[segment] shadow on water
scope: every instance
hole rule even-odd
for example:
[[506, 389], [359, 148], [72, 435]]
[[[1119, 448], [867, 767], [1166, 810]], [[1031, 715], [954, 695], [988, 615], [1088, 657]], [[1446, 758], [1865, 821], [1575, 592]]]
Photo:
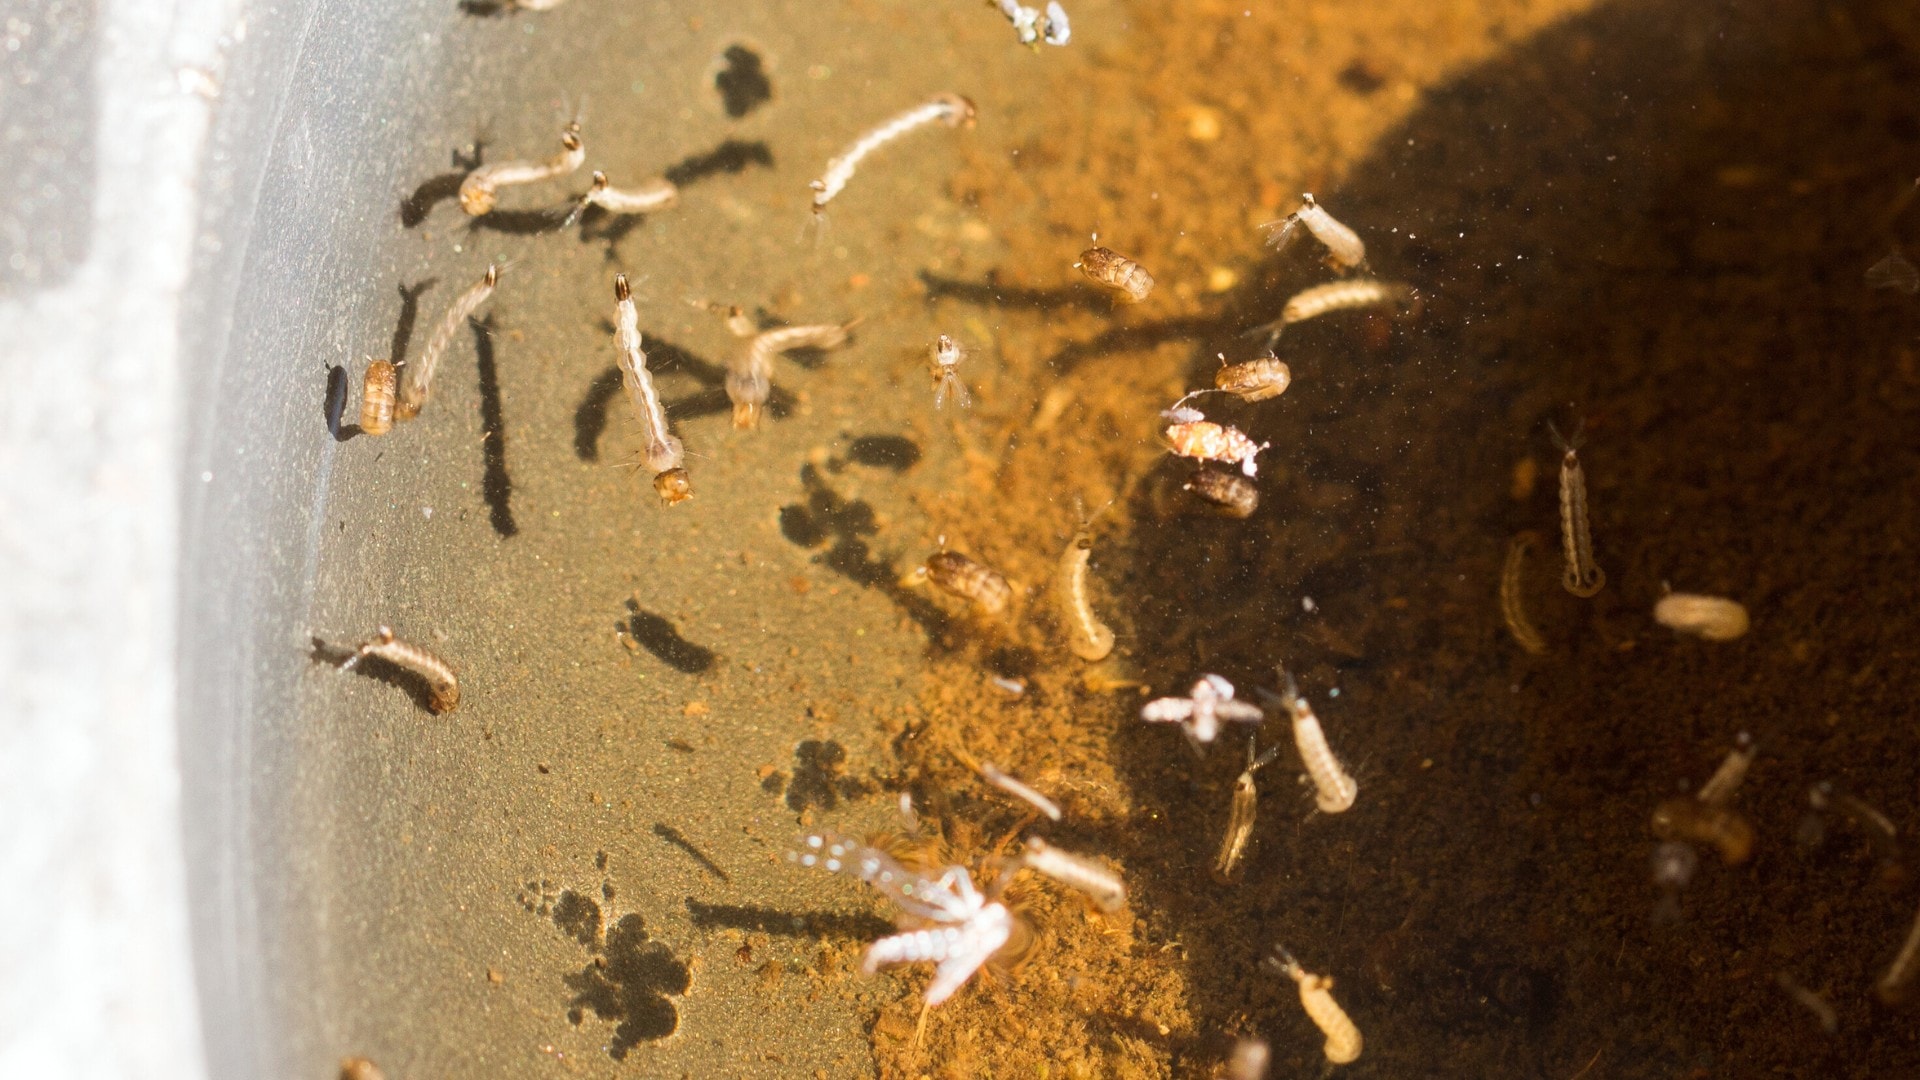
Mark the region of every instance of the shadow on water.
[[512, 482], [506, 466], [505, 428], [492, 331], [493, 316], [490, 312], [484, 318], [469, 320], [475, 339], [481, 418], [484, 435], [482, 442], [484, 469], [482, 488], [483, 499], [488, 504], [490, 525], [501, 538], [511, 538], [519, 532], [511, 510]]
[[778, 513], [782, 536], [798, 546], [814, 549], [832, 542], [826, 551], [815, 557], [819, 563], [865, 588], [878, 588], [928, 633], [930, 641], [940, 643], [951, 622], [942, 610], [921, 595], [902, 586], [893, 565], [875, 557], [866, 539], [879, 531], [873, 508], [863, 500], [846, 500], [829, 486], [816, 465], [803, 465], [800, 478], [806, 493], [805, 502], [782, 507]]
[[621, 628], [650, 653], [677, 670], [687, 674], [701, 674], [711, 669], [719, 658], [714, 651], [684, 638], [667, 618], [640, 608], [636, 600], [626, 601], [628, 616]]
[[691, 984], [691, 969], [664, 944], [651, 939], [642, 915], [630, 913], [609, 922], [601, 903], [569, 889], [547, 903], [529, 906], [529, 910], [548, 915], [559, 930], [590, 953], [590, 961], [577, 972], [561, 976], [568, 993], [567, 1018], [575, 1027], [585, 1023], [590, 1012], [597, 1019], [617, 1025], [605, 1048], [609, 1057], [620, 1062], [636, 1047], [671, 1036], [678, 1028], [680, 1015], [669, 998], [686, 994]]
[[[1322, 202], [1366, 235], [1377, 274], [1410, 281], [1433, 297], [1420, 321], [1386, 326], [1345, 315], [1281, 341], [1297, 382], [1283, 399], [1246, 410], [1251, 435], [1276, 442], [1262, 461], [1263, 507], [1244, 524], [1161, 522], [1139, 504], [1130, 593], [1140, 641], [1178, 643], [1140, 657], [1155, 687], [1214, 670], [1244, 685], [1269, 684], [1276, 661], [1294, 670], [1360, 785], [1359, 803], [1342, 816], [1315, 815], [1291, 784], [1269, 781], [1243, 883], [1193, 888], [1194, 875], [1217, 846], [1226, 804], [1193, 812], [1193, 766], [1156, 731], [1125, 731], [1119, 747], [1142, 814], [1181, 833], [1128, 862], [1146, 910], [1165, 911], [1187, 951], [1198, 1031], [1250, 1026], [1275, 1040], [1276, 1070], [1314, 1069], [1318, 1045], [1290, 985], [1257, 967], [1274, 942], [1338, 977], [1339, 998], [1365, 1031], [1367, 1075], [1569, 1076], [1602, 1051], [1594, 1076], [1920, 1074], [1910, 1022], [1876, 1009], [1870, 990], [1912, 918], [1912, 898], [1855, 891], [1864, 871], [1817, 863], [1789, 843], [1809, 784], [1836, 773], [1905, 822], [1920, 784], [1908, 704], [1920, 690], [1909, 643], [1920, 633], [1918, 579], [1885, 563], [1908, 558], [1920, 471], [1918, 309], [1905, 296], [1867, 291], [1861, 275], [1897, 239], [1875, 220], [1913, 176], [1912, 148], [1920, 133], [1920, 25], [1897, 4], [1791, 2], [1760, 10], [1633, 0], [1569, 19], [1439, 88]], [[1655, 926], [1647, 816], [1660, 799], [1699, 783], [1741, 730], [1754, 732], [1763, 754], [1737, 803], [1763, 837], [1755, 864], [1701, 867], [1672, 926]], [[1504, 632], [1495, 596], [1509, 536], [1559, 526], [1547, 419], [1582, 416], [1597, 556], [1610, 581], [1592, 601], [1563, 593], [1551, 549], [1527, 569], [1522, 596], [1553, 652], [1531, 659]], [[1666, 581], [1678, 589], [1735, 595], [1754, 611], [1754, 633], [1725, 646], [1675, 639], [1647, 616]], [[1267, 319], [1312, 266], [1298, 250], [1275, 257], [1232, 298], [1218, 328]], [[1824, 992], [1846, 1038], [1826, 1038], [1773, 981], [1778, 972]], [[1217, 361], [1199, 347], [1190, 370], [1202, 386]], [[1231, 775], [1234, 755], [1215, 747], [1204, 768]], [[1909, 245], [1920, 222], [1895, 223]]]

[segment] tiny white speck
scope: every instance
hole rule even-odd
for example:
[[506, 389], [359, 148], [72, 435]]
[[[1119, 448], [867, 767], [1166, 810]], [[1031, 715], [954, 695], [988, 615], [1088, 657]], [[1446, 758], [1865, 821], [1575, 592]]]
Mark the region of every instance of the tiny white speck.
[[200, 477], [203, 483], [210, 483], [213, 478], [213, 473], [210, 471], [203, 471]]
[[1301, 603], [1303, 611], [1311, 613], [1317, 610], [1317, 606], [1314, 600], [1310, 597], [1303, 597]]
[[423, 506], [421, 510], [423, 517], [429, 520], [433, 517], [433, 508], [430, 506]]
[[1337, 698], [1340, 694], [1340, 688], [1336, 687], [1329, 690], [1329, 698]]

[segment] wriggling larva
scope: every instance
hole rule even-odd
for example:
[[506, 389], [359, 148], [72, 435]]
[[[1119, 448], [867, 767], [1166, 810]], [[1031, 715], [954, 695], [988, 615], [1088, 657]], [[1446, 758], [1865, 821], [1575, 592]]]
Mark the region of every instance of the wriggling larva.
[[1566, 566], [1562, 586], [1571, 594], [1584, 598], [1597, 594], [1605, 585], [1605, 573], [1594, 563], [1588, 513], [1586, 484], [1582, 467], [1577, 456], [1577, 446], [1562, 442], [1563, 456], [1559, 485], [1563, 548]]
[[1021, 864], [1088, 895], [1104, 912], [1113, 913], [1125, 908], [1126, 888], [1121, 878], [1105, 867], [1085, 857], [1053, 847], [1042, 838], [1037, 836], [1028, 838]]
[[1549, 650], [1546, 642], [1528, 618], [1524, 608], [1523, 569], [1526, 554], [1540, 538], [1535, 532], [1527, 531], [1515, 536], [1509, 546], [1501, 579], [1499, 596], [1502, 615], [1509, 632], [1524, 650], [1535, 655], [1545, 655]]
[[681, 441], [668, 430], [667, 419], [647, 366], [637, 314], [626, 276], [621, 274], [615, 277], [614, 288], [617, 304], [615, 345], [624, 388], [641, 424], [645, 445], [642, 455], [645, 466], [654, 473], [654, 487], [663, 502], [671, 506], [693, 495], [689, 474], [684, 466], [684, 449]]
[[1088, 662], [1101, 661], [1111, 653], [1115, 642], [1114, 633], [1092, 611], [1087, 585], [1088, 566], [1092, 545], [1091, 532], [1083, 525], [1068, 544], [1060, 559], [1056, 584], [1062, 609], [1068, 628], [1069, 646], [1074, 655]]
[[1281, 970], [1296, 982], [1303, 1009], [1324, 1035], [1323, 1053], [1331, 1064], [1347, 1064], [1361, 1056], [1363, 1040], [1357, 1028], [1331, 994], [1334, 982], [1331, 977], [1308, 973], [1288, 954], [1281, 952]]
[[460, 328], [491, 295], [497, 284], [500, 271], [498, 265], [490, 265], [482, 279], [456, 299], [437, 325], [418, 359], [401, 366], [401, 381], [395, 413], [399, 420], [410, 420], [418, 415], [428, 400], [431, 384], [439, 364]]
[[955, 93], [942, 93], [923, 104], [889, 120], [863, 134], [843, 153], [830, 160], [821, 178], [812, 182], [814, 212], [818, 214], [849, 182], [861, 161], [873, 151], [911, 131], [935, 122], [942, 122], [951, 128], [971, 124], [975, 117], [975, 107], [969, 99]]
[[396, 366], [387, 360], [375, 359], [369, 361], [363, 379], [363, 396], [359, 425], [362, 432], [371, 436], [380, 436], [389, 432], [393, 424], [398, 376]]
[[538, 182], [572, 173], [585, 161], [585, 154], [578, 123], [570, 123], [563, 132], [561, 139], [563, 149], [559, 154], [545, 162], [508, 162], [476, 169], [463, 180], [459, 190], [459, 200], [464, 211], [471, 216], [483, 216], [495, 208], [499, 187]]
[[1289, 675], [1287, 681], [1285, 702], [1291, 716], [1296, 746], [1316, 790], [1316, 804], [1323, 813], [1339, 813], [1351, 808], [1357, 798], [1357, 783], [1346, 771], [1329, 747], [1321, 724]]
[[436, 714], [449, 712], [456, 708], [460, 698], [457, 676], [449, 665], [424, 649], [398, 639], [390, 627], [382, 626], [376, 630], [376, 636], [358, 647], [350, 658], [341, 665], [343, 670], [352, 668], [369, 655], [390, 663], [421, 677], [429, 686], [428, 706]]
[[1277, 339], [1285, 327], [1333, 312], [1403, 304], [1415, 297], [1414, 289], [1407, 285], [1365, 278], [1332, 282], [1307, 289], [1291, 297], [1284, 306], [1279, 319], [1256, 327], [1247, 332], [1248, 336], [1266, 333], [1270, 344]]
[[678, 187], [666, 178], [656, 178], [643, 182], [639, 187], [628, 189], [611, 188], [604, 172], [596, 171], [592, 173], [592, 187], [582, 198], [583, 205], [598, 206], [613, 214], [643, 214], [677, 205]]
[[738, 359], [729, 366], [725, 381], [726, 390], [733, 405], [733, 423], [735, 428], [756, 428], [771, 391], [772, 362], [775, 356], [801, 348], [828, 349], [847, 342], [849, 331], [862, 320], [857, 318], [845, 323], [781, 327], [762, 332], [754, 336]]

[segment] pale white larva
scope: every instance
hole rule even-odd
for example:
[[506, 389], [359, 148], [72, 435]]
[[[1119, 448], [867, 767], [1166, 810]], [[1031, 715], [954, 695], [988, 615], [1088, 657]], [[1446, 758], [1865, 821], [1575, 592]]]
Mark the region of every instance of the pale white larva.
[[579, 123], [568, 124], [561, 137], [563, 149], [558, 155], [544, 162], [509, 162], [477, 168], [467, 175], [459, 189], [459, 200], [464, 211], [471, 216], [484, 216], [496, 207], [499, 188], [538, 182], [570, 174], [579, 168], [586, 158]]
[[1749, 614], [1743, 605], [1728, 598], [1682, 593], [1671, 593], [1658, 600], [1653, 611], [1654, 619], [1663, 626], [1710, 641], [1730, 641], [1745, 635], [1750, 627]]
[[1283, 672], [1285, 683], [1284, 702], [1291, 716], [1296, 745], [1316, 792], [1316, 804], [1323, 813], [1340, 813], [1352, 808], [1357, 796], [1357, 784], [1330, 749], [1320, 722], [1290, 674]]
[[684, 448], [680, 440], [669, 431], [667, 418], [647, 365], [637, 313], [626, 275], [620, 274], [615, 277], [616, 317], [615, 347], [623, 384], [642, 427], [644, 446], [642, 453], [643, 462], [654, 475], [653, 485], [664, 504], [671, 505], [687, 500], [693, 493], [690, 478], [684, 463]]
[[1070, 650], [1083, 661], [1094, 662], [1104, 659], [1112, 652], [1115, 641], [1114, 633], [1092, 610], [1087, 581], [1092, 542], [1091, 531], [1083, 524], [1061, 554], [1056, 579], [1056, 591], [1067, 627]]
[[1304, 1011], [1324, 1035], [1323, 1053], [1330, 1064], [1346, 1064], [1355, 1061], [1362, 1054], [1363, 1040], [1358, 1028], [1332, 996], [1333, 981], [1332, 977], [1308, 973], [1284, 949], [1276, 949], [1276, 955], [1269, 962], [1296, 982]]
[[743, 429], [756, 428], [765, 405], [771, 394], [772, 361], [776, 356], [803, 348], [825, 349], [837, 347], [847, 341], [850, 330], [862, 320], [857, 318], [846, 323], [778, 327], [754, 335], [745, 350], [729, 365], [724, 386], [733, 405], [733, 426]]
[[357, 647], [352, 656], [339, 666], [344, 670], [353, 668], [369, 655], [420, 676], [427, 684], [429, 710], [436, 714], [449, 712], [456, 708], [460, 699], [460, 689], [457, 676], [451, 666], [425, 649], [399, 639], [390, 627], [380, 625], [373, 638]]
[[1327, 249], [1329, 262], [1339, 269], [1354, 269], [1364, 264], [1366, 256], [1365, 244], [1354, 230], [1337, 220], [1317, 203], [1313, 194], [1302, 194], [1303, 204], [1301, 208], [1278, 223], [1270, 242], [1278, 250], [1283, 250], [1301, 228], [1312, 234]]
[[418, 415], [428, 400], [431, 384], [440, 362], [451, 345], [454, 336], [479, 307], [489, 299], [498, 282], [500, 271], [498, 265], [490, 265], [482, 279], [456, 299], [436, 326], [419, 358], [401, 366], [401, 379], [394, 415], [401, 420], [410, 420]]
[[953, 128], [971, 124], [975, 117], [975, 107], [969, 99], [955, 93], [941, 93], [925, 103], [899, 115], [864, 133], [846, 150], [831, 160], [821, 177], [811, 183], [814, 210], [817, 215], [849, 182], [861, 161], [873, 151], [911, 131], [938, 122]]
[[1104, 911], [1111, 913], [1121, 910], [1126, 904], [1126, 887], [1119, 876], [1091, 859], [1053, 847], [1037, 835], [1028, 839], [1020, 861], [1023, 865], [1086, 894]]
[[1269, 348], [1286, 327], [1333, 312], [1400, 305], [1411, 301], [1415, 296], [1414, 290], [1408, 285], [1364, 278], [1332, 282], [1306, 289], [1290, 298], [1284, 306], [1280, 318], [1247, 331], [1245, 337], [1266, 334]]
[[1563, 452], [1559, 486], [1564, 562], [1563, 586], [1569, 593], [1584, 598], [1595, 596], [1604, 586], [1607, 577], [1594, 561], [1584, 472], [1578, 457], [1579, 435], [1572, 441], [1564, 440], [1550, 423], [1549, 429], [1557, 445]]
[[592, 173], [592, 187], [581, 198], [581, 206], [597, 206], [613, 214], [622, 215], [645, 214], [675, 206], [679, 195], [677, 186], [663, 177], [643, 181], [639, 186], [627, 189], [612, 188], [604, 172], [596, 171]]

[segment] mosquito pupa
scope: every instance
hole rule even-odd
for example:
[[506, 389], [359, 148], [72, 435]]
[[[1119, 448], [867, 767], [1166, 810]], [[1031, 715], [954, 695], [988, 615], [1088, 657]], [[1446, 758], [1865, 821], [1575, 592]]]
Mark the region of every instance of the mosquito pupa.
[[725, 381], [726, 390], [733, 405], [733, 424], [736, 429], [756, 428], [771, 391], [772, 362], [776, 356], [801, 348], [828, 349], [847, 342], [849, 331], [861, 320], [857, 318], [846, 323], [780, 327], [760, 332], [752, 337], [746, 348], [728, 368]]
[[1226, 1066], [1225, 1075], [1227, 1080], [1265, 1080], [1268, 1074], [1271, 1055], [1268, 1043], [1261, 1038], [1243, 1036], [1236, 1040], [1235, 1046]]
[[1357, 784], [1331, 751], [1320, 723], [1307, 700], [1300, 692], [1291, 674], [1282, 670], [1281, 674], [1285, 682], [1284, 702], [1292, 719], [1296, 745], [1316, 792], [1316, 805], [1324, 813], [1340, 813], [1352, 807], [1357, 796]]
[[1594, 563], [1588, 512], [1586, 480], [1577, 453], [1580, 438], [1578, 433], [1571, 442], [1562, 438], [1553, 426], [1548, 424], [1555, 443], [1563, 453], [1559, 486], [1561, 520], [1565, 570], [1562, 582], [1568, 593], [1584, 598], [1597, 594], [1605, 584], [1605, 573]]
[[1215, 372], [1215, 388], [1233, 394], [1248, 402], [1260, 402], [1279, 396], [1287, 390], [1291, 382], [1291, 373], [1288, 365], [1270, 352], [1265, 356], [1235, 364], [1224, 364]]
[[1875, 993], [1884, 1004], [1891, 1006], [1903, 1004], [1908, 998], [1920, 969], [1920, 915], [1916, 915], [1915, 920], [1904, 942], [1887, 969], [1875, 985]]
[[1545, 655], [1549, 651], [1547, 643], [1528, 617], [1524, 607], [1523, 573], [1526, 554], [1540, 539], [1539, 535], [1531, 531], [1525, 531], [1512, 538], [1506, 557], [1500, 582], [1499, 595], [1500, 608], [1505, 625], [1515, 640], [1526, 652], [1536, 655]]
[[1197, 410], [1177, 406], [1167, 414], [1175, 418], [1165, 430], [1165, 436], [1174, 454], [1203, 461], [1215, 461], [1237, 464], [1246, 478], [1257, 476], [1257, 455], [1272, 444], [1268, 443], [1257, 444], [1236, 428], [1201, 419]]
[[684, 449], [681, 441], [668, 430], [667, 418], [647, 365], [637, 313], [626, 275], [615, 276], [614, 289], [617, 303], [615, 345], [624, 388], [640, 421], [645, 445], [641, 456], [646, 468], [654, 474], [653, 486], [664, 504], [672, 505], [690, 498], [693, 493], [689, 475], [684, 464]]
[[1282, 744], [1277, 743], [1259, 757], [1255, 758], [1255, 739], [1249, 736], [1247, 766], [1236, 780], [1232, 796], [1228, 826], [1213, 868], [1214, 879], [1222, 883], [1228, 883], [1235, 879], [1238, 863], [1244, 854], [1256, 821], [1257, 801], [1256, 772], [1272, 762], [1278, 755]]
[[975, 118], [975, 106], [969, 99], [955, 93], [941, 93], [923, 104], [888, 120], [863, 134], [841, 154], [830, 160], [821, 178], [811, 182], [814, 210], [817, 215], [848, 183], [862, 160], [880, 147], [916, 129], [938, 122], [953, 128], [972, 124]]
[[1110, 914], [1121, 910], [1126, 905], [1126, 887], [1120, 876], [1092, 859], [1053, 847], [1042, 838], [1036, 836], [1027, 838], [1020, 864], [1088, 895], [1101, 910]]
[[612, 188], [604, 172], [594, 171], [592, 175], [592, 186], [580, 201], [580, 209], [595, 205], [615, 215], [634, 215], [651, 213], [676, 206], [679, 194], [678, 187], [671, 181], [663, 177], [643, 181], [639, 186], [625, 189]]
[[1416, 293], [1409, 285], [1362, 278], [1336, 281], [1309, 288], [1291, 297], [1284, 306], [1280, 318], [1247, 331], [1245, 336], [1266, 335], [1269, 347], [1286, 327], [1332, 312], [1401, 305], [1413, 299]]
[[1057, 803], [1023, 782], [999, 770], [990, 762], [982, 761], [976, 766], [976, 770], [984, 781], [1033, 806], [1052, 821], [1061, 821], [1062, 813]]
[[1013, 598], [1012, 586], [999, 572], [960, 553], [942, 549], [930, 556], [916, 573], [915, 577], [923, 577], [951, 595], [969, 601], [985, 615], [997, 617], [1006, 611]]
[[1106, 658], [1112, 651], [1116, 640], [1113, 632], [1092, 610], [1087, 581], [1093, 534], [1084, 522], [1077, 530], [1060, 557], [1056, 577], [1055, 588], [1068, 632], [1069, 648], [1077, 658], [1090, 662], [1096, 662]]
[[1735, 600], [1719, 597], [1681, 593], [1669, 593], [1656, 603], [1652, 614], [1657, 622], [1671, 629], [1710, 641], [1730, 641], [1745, 635], [1751, 626], [1747, 609]]
[[1869, 288], [1894, 290], [1910, 295], [1920, 293], [1920, 272], [1909, 259], [1896, 250], [1869, 267], [1864, 276], [1865, 282]]
[[961, 345], [949, 336], [942, 333], [931, 348], [929, 369], [935, 389], [935, 409], [942, 408], [949, 396], [962, 408], [969, 407], [971, 403], [969, 392], [957, 373], [958, 364], [965, 358], [965, 352]]
[[561, 136], [563, 151], [545, 162], [508, 162], [477, 168], [467, 175], [459, 189], [459, 200], [464, 211], [471, 216], [483, 216], [495, 208], [499, 188], [538, 182], [570, 174], [579, 168], [586, 158], [578, 122], [568, 123]]
[[410, 420], [418, 415], [428, 400], [430, 387], [438, 366], [459, 330], [481, 305], [489, 299], [497, 284], [500, 271], [498, 265], [490, 265], [481, 280], [457, 298], [437, 325], [417, 360], [400, 365], [401, 378], [395, 414], [399, 420]]
[[1303, 206], [1281, 221], [1263, 227], [1278, 226], [1269, 241], [1276, 250], [1283, 250], [1303, 227], [1327, 249], [1329, 262], [1338, 269], [1350, 270], [1364, 265], [1366, 253], [1365, 245], [1356, 232], [1336, 219], [1317, 203], [1313, 194], [1302, 194]]
[[428, 686], [428, 706], [435, 714], [448, 713], [458, 706], [460, 691], [456, 674], [448, 664], [423, 648], [398, 639], [391, 627], [379, 626], [373, 638], [357, 647], [352, 656], [339, 666], [344, 670], [350, 669], [369, 656], [385, 661], [421, 677]]
[[1142, 302], [1148, 297], [1155, 283], [1152, 274], [1138, 262], [1104, 247], [1094, 246], [1083, 251], [1074, 266], [1091, 280], [1121, 293], [1134, 303]]
[[1331, 994], [1334, 982], [1331, 977], [1307, 973], [1285, 949], [1276, 947], [1274, 956], [1267, 963], [1296, 982], [1304, 1011], [1324, 1035], [1323, 1053], [1331, 1064], [1350, 1064], [1361, 1055], [1363, 1044], [1361, 1033]]
[[1215, 507], [1221, 516], [1236, 519], [1249, 518], [1259, 505], [1259, 492], [1255, 483], [1242, 475], [1201, 467], [1183, 484], [1183, 488]]
[[371, 359], [368, 364], [363, 377], [363, 397], [361, 406], [359, 426], [363, 433], [372, 436], [386, 435], [391, 429], [394, 421], [398, 374], [395, 365], [385, 359]]

